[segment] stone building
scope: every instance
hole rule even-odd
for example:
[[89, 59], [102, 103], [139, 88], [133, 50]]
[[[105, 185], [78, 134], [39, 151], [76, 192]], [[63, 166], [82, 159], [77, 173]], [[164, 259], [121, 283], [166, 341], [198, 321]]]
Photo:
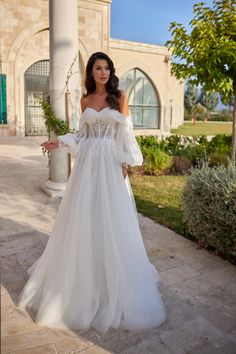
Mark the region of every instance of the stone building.
[[[166, 135], [170, 133], [170, 128], [179, 126], [183, 121], [183, 85], [170, 75], [170, 56], [166, 47], [110, 38], [110, 22], [111, 0], [78, 0], [79, 48], [79, 65], [80, 89], [83, 93], [84, 70], [89, 56], [96, 51], [103, 51], [110, 55], [116, 67], [116, 73], [120, 80], [120, 85], [128, 94], [130, 112], [133, 118], [136, 134], [149, 134]], [[0, 122], [1, 135], [41, 135], [46, 133], [41, 111], [40, 99], [48, 93], [49, 77], [49, 17], [48, 0], [0, 0], [1, 71]]]

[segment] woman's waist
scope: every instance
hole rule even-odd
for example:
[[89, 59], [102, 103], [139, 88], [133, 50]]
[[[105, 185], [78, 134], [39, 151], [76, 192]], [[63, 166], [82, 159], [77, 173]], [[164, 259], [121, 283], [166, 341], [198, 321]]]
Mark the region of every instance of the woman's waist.
[[87, 141], [92, 142], [113, 142], [115, 141], [115, 137], [113, 136], [89, 136], [87, 139]]

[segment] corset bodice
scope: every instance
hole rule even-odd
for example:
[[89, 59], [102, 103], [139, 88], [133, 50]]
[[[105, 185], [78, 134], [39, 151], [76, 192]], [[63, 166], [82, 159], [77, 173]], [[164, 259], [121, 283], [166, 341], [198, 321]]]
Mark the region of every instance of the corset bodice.
[[115, 138], [116, 130], [116, 122], [107, 122], [100, 119], [95, 120], [97, 121], [92, 122], [92, 121], [88, 123], [89, 131], [89, 137], [91, 137], [99, 139], [113, 139]]
[[79, 132], [75, 134], [73, 133], [69, 133], [58, 137], [58, 140], [69, 147], [71, 154], [80, 158], [95, 157], [102, 156], [106, 158], [112, 154], [113, 157], [121, 163], [127, 163], [133, 166], [142, 164], [143, 158], [139, 147], [133, 133], [133, 124], [130, 116], [126, 116], [115, 109], [107, 107], [99, 111], [87, 106], [81, 115], [79, 125]]

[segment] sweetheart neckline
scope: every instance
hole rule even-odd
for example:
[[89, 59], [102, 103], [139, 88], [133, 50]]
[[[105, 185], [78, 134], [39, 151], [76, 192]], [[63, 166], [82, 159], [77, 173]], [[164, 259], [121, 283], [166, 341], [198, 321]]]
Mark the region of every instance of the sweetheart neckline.
[[84, 113], [87, 109], [91, 109], [97, 113], [99, 113], [106, 109], [111, 109], [112, 111], [112, 108], [110, 107], [105, 107], [102, 109], [98, 111], [95, 109], [91, 107], [86, 107], [84, 111], [81, 113]]

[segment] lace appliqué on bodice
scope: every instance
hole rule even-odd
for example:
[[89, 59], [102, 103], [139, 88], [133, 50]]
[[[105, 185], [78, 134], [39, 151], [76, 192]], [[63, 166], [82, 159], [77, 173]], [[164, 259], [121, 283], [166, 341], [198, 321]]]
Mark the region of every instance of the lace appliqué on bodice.
[[121, 163], [126, 163], [132, 166], [138, 165], [142, 165], [143, 157], [133, 132], [133, 126], [131, 117], [125, 116], [117, 110], [106, 107], [98, 112], [92, 108], [87, 107], [81, 115], [80, 121], [79, 132], [78, 134], [69, 133], [58, 137], [58, 140], [69, 147], [69, 152], [74, 156], [78, 155], [80, 159], [96, 158], [100, 155], [105, 158], [113, 156], [113, 158]]
[[89, 123], [89, 135], [90, 139], [92, 137], [98, 139], [113, 139], [115, 138], [116, 130], [116, 124], [114, 123], [106, 122], [102, 120], [99, 119], [94, 122]]
[[81, 156], [89, 156], [92, 160], [97, 158], [102, 155], [105, 161], [111, 152], [117, 160], [117, 154], [115, 142], [115, 138], [117, 130], [117, 122], [110, 120], [98, 119], [100, 118], [87, 121], [88, 131], [88, 135], [87, 139], [83, 140], [80, 145]]

